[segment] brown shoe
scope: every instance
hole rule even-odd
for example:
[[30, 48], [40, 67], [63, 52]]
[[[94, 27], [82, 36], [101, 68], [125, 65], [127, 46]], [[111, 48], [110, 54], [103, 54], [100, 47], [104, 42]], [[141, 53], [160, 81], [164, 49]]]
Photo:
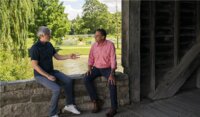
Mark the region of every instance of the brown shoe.
[[103, 101], [101, 100], [95, 100], [91, 103], [93, 103], [93, 106], [92, 113], [96, 113], [100, 111], [103, 104]]
[[117, 114], [117, 110], [115, 109], [111, 109], [106, 113], [106, 117], [115, 117], [113, 116]]

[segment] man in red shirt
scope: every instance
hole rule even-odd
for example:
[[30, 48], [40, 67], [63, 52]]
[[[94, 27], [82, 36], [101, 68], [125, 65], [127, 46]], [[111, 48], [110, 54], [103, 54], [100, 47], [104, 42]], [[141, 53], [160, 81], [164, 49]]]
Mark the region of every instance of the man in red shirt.
[[103, 29], [97, 29], [95, 33], [95, 40], [96, 42], [92, 45], [89, 56], [88, 65], [88, 70], [84, 79], [84, 82], [87, 90], [94, 105], [92, 112], [94, 113], [99, 112], [102, 101], [98, 98], [96, 91], [94, 87], [93, 81], [96, 77], [100, 76], [104, 76], [107, 80], [108, 79], [110, 93], [111, 103], [111, 108], [107, 114], [105, 115], [108, 117], [113, 117], [117, 112], [117, 105], [118, 107], [117, 100], [117, 94], [115, 78], [114, 74], [117, 65], [116, 60], [115, 46], [114, 45], [111, 41], [105, 39], [107, 34], [105, 30]]

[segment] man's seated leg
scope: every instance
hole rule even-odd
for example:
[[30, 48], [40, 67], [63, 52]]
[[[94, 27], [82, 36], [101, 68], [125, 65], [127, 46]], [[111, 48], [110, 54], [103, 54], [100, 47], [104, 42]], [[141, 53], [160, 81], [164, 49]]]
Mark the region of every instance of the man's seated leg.
[[[116, 83], [114, 84], [113, 85], [110, 81], [109, 84], [110, 95], [111, 103], [111, 107], [106, 115], [108, 117], [113, 117], [117, 112], [118, 103], [117, 102], [117, 92]], [[105, 68], [107, 69], [103, 69], [102, 68], [101, 73], [106, 79], [109, 79], [111, 71], [111, 68]]]
[[54, 116], [57, 115], [58, 111], [58, 102], [60, 93], [60, 89], [61, 89], [59, 85], [54, 82], [49, 80], [46, 78], [42, 76], [35, 76], [36, 81], [52, 91], [51, 103], [50, 108], [49, 114], [50, 116]]
[[91, 100], [93, 104], [93, 106], [92, 113], [96, 113], [100, 111], [102, 104], [103, 106], [103, 101], [99, 99], [97, 95], [96, 88], [94, 86], [94, 82], [93, 84], [94, 79], [98, 77], [99, 76], [101, 76], [99, 69], [98, 69], [94, 67], [91, 71], [91, 74], [86, 75], [84, 78], [84, 82], [87, 90], [90, 96]]
[[110, 97], [111, 101], [111, 107], [109, 111], [107, 112], [106, 116], [109, 117], [113, 117], [117, 112], [118, 103], [117, 102], [117, 90], [116, 85], [114, 85], [110, 83], [109, 84], [110, 95], [111, 99]]
[[75, 105], [73, 89], [73, 79], [72, 79], [63, 73], [56, 70], [54, 71], [54, 75], [58, 80], [58, 81], [62, 86], [63, 84], [65, 94], [66, 98], [67, 96], [65, 106], [63, 109], [64, 110], [66, 110], [75, 114], [80, 114], [80, 111], [78, 111]]

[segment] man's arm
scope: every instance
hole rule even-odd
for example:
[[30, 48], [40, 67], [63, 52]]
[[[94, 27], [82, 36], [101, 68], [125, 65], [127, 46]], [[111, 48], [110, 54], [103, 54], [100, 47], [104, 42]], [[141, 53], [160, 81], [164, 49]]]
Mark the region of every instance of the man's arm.
[[54, 56], [57, 60], [62, 60], [71, 59], [75, 59], [79, 58], [79, 56], [75, 54], [65, 55], [60, 55], [57, 53], [55, 53]]
[[93, 45], [90, 50], [88, 61], [88, 71], [86, 72], [86, 76], [87, 75], [91, 74], [91, 70], [93, 66], [94, 62], [93, 48]]
[[86, 75], [90, 75], [91, 73], [92, 68], [93, 66], [92, 65], [88, 65], [88, 72], [87, 70]]
[[60, 55], [57, 53], [55, 53], [54, 56], [55, 59], [60, 60], [65, 60], [70, 58], [70, 56], [68, 55]]
[[112, 85], [116, 85], [115, 76], [114, 75], [116, 67], [117, 69], [116, 55], [114, 43], [111, 48], [111, 56], [110, 54], [111, 59], [110, 57], [111, 63], [111, 72], [109, 77], [108, 82], [109, 83]]
[[55, 81], [55, 77], [51, 75], [46, 72], [38, 65], [38, 61], [36, 60], [31, 60], [32, 66], [37, 72], [48, 79], [52, 81]]
[[115, 71], [117, 67], [116, 56], [116, 50], [114, 44], [113, 44], [111, 48], [111, 56], [110, 54], [111, 59], [110, 57], [111, 63], [111, 75], [114, 75]]
[[114, 76], [115, 72], [115, 69], [113, 68], [111, 68], [111, 72], [110, 75]]

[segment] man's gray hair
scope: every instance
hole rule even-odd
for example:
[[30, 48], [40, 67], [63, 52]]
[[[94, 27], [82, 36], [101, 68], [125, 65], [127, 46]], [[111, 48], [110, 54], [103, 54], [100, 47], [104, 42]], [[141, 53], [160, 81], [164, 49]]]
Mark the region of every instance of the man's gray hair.
[[48, 27], [44, 26], [40, 26], [38, 30], [37, 35], [39, 37], [46, 34], [49, 35], [51, 35], [51, 31]]

